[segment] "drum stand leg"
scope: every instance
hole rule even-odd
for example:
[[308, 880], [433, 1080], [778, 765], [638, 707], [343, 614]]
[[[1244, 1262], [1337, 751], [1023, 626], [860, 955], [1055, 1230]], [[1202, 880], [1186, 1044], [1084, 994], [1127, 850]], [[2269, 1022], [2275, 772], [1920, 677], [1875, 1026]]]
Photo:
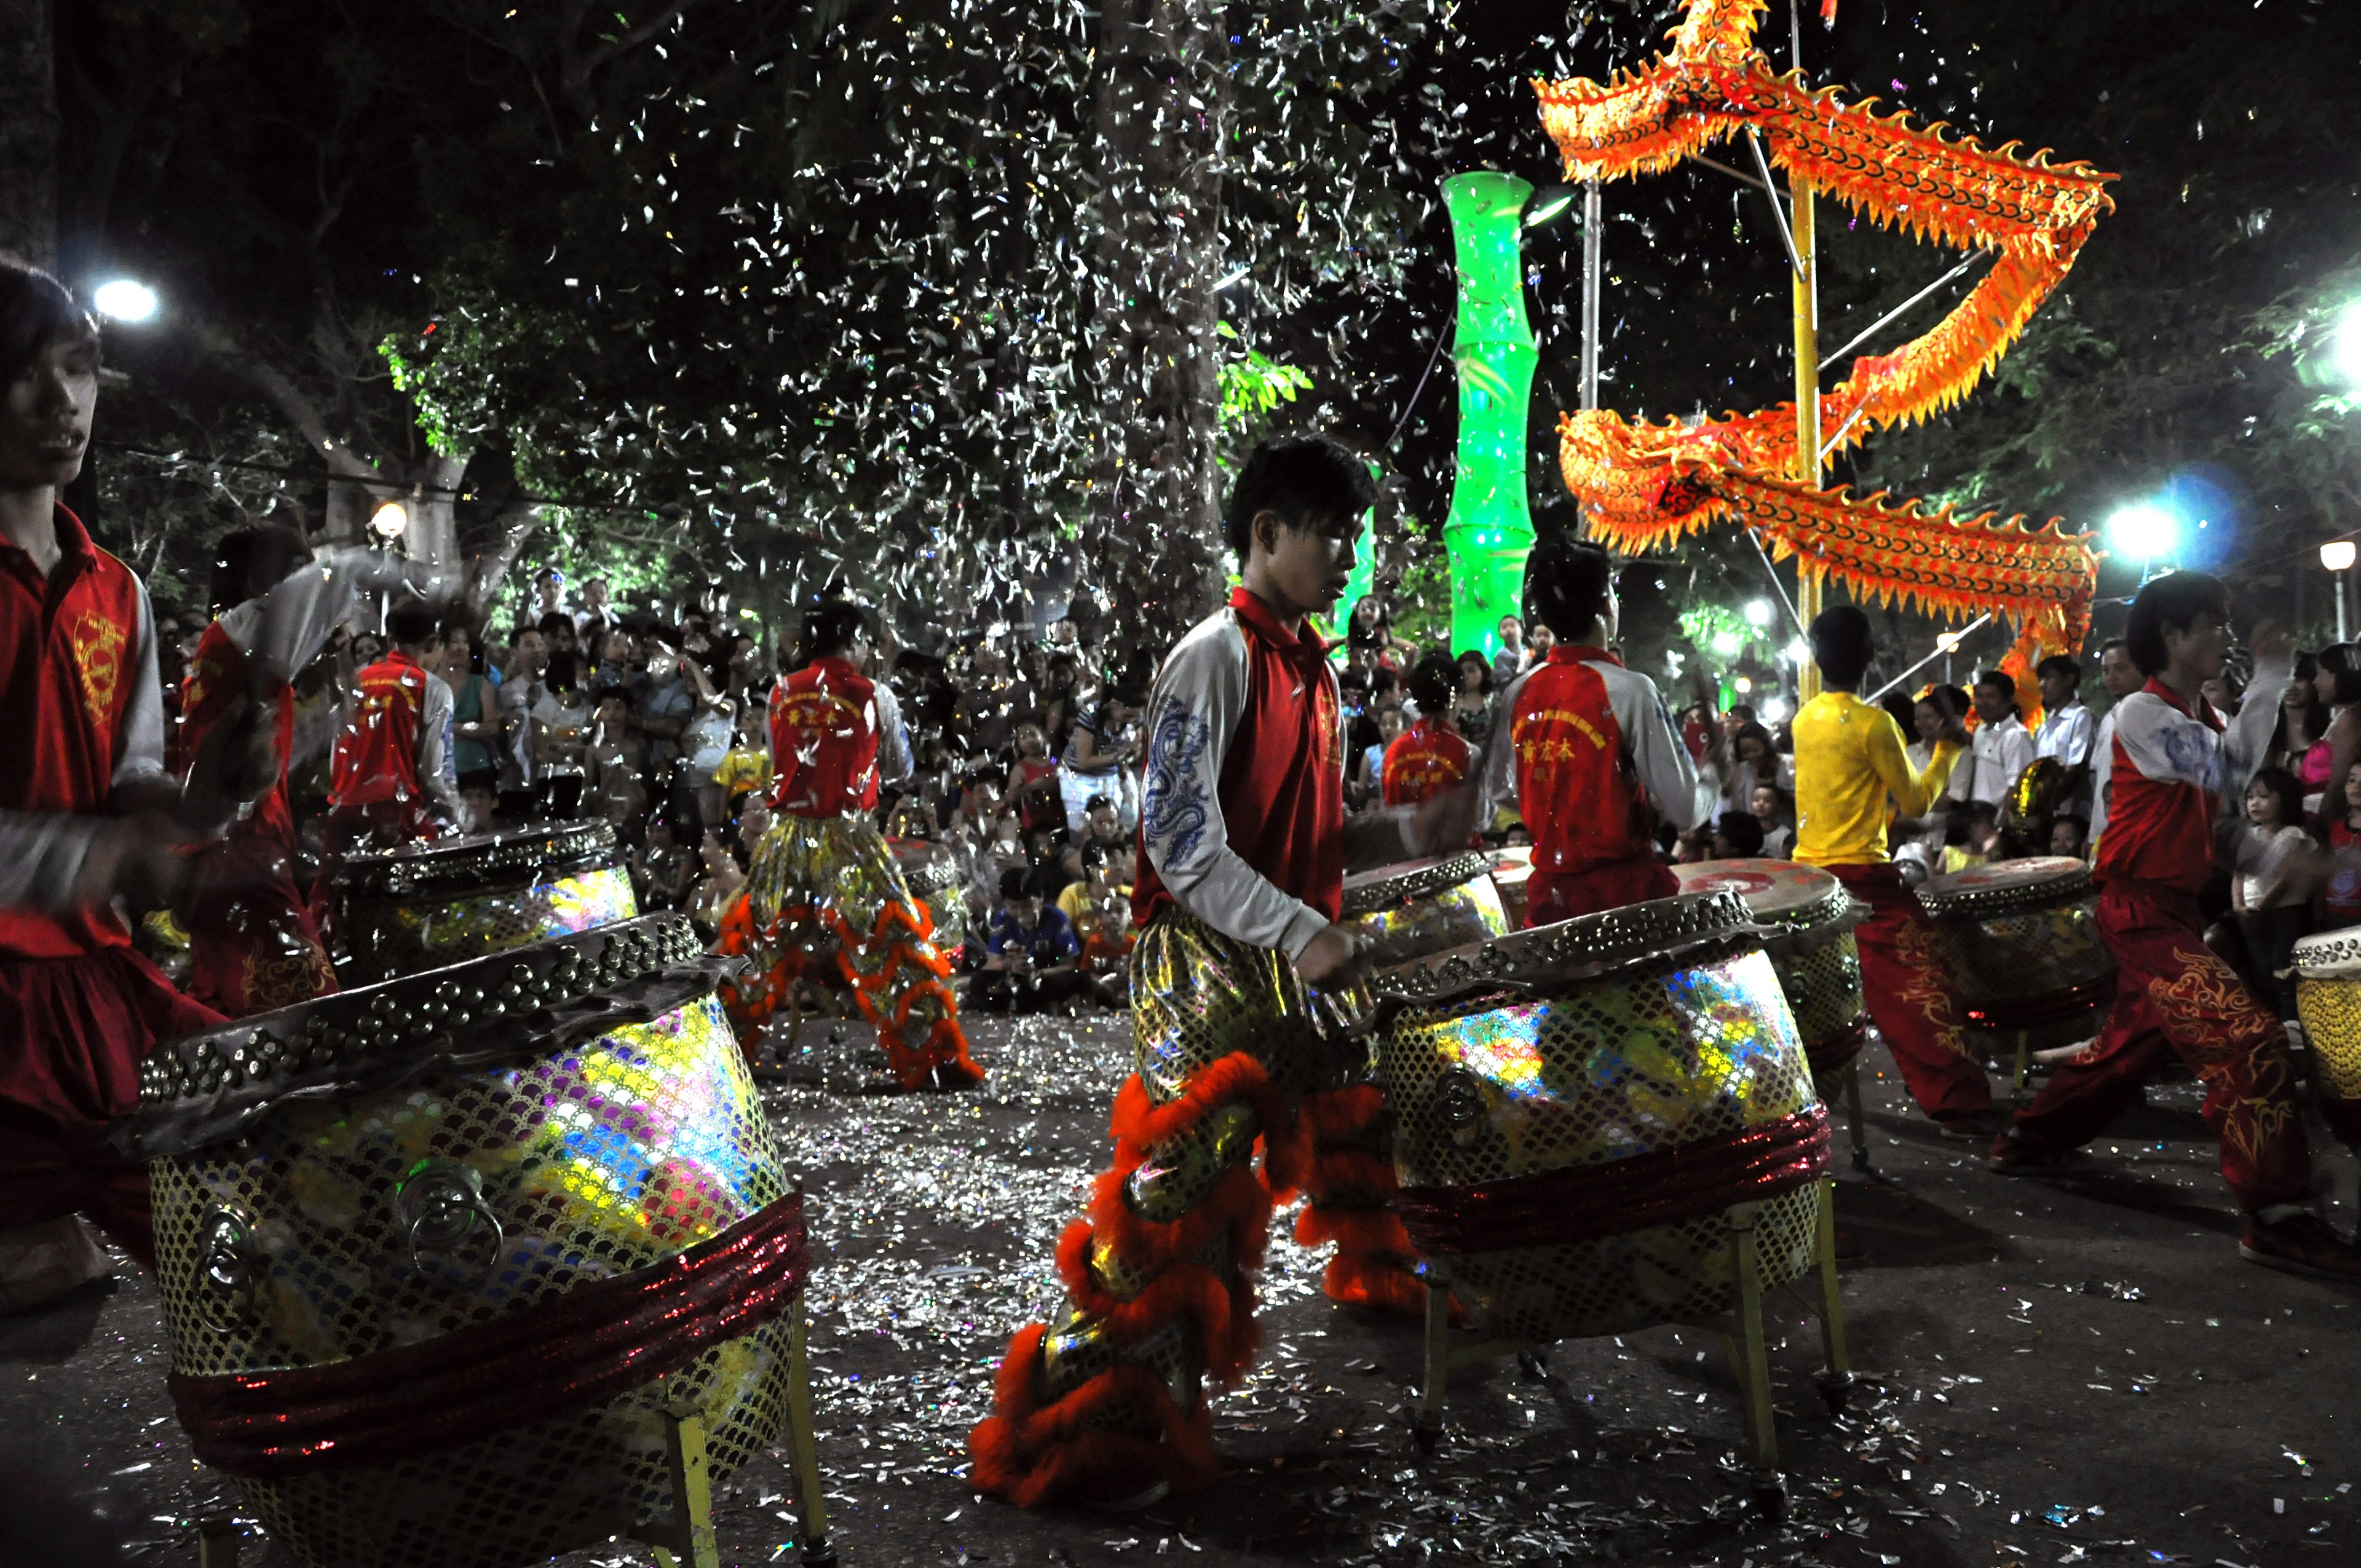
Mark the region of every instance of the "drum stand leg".
[[1420, 1398], [1413, 1420], [1413, 1438], [1422, 1455], [1432, 1454], [1440, 1440], [1451, 1352], [1449, 1341], [1450, 1288], [1446, 1273], [1430, 1259], [1418, 1266], [1426, 1286], [1424, 1347], [1424, 1376]]
[[200, 1568], [236, 1568], [240, 1550], [239, 1536], [234, 1521], [225, 1516], [209, 1516], [197, 1520]]
[[720, 1568], [711, 1513], [711, 1478], [708, 1457], [706, 1423], [703, 1415], [692, 1407], [668, 1404], [662, 1413], [673, 1502], [669, 1526], [644, 1524], [636, 1531], [653, 1547], [658, 1568]]
[[1819, 1184], [1816, 1226], [1816, 1281], [1818, 1294], [1817, 1315], [1820, 1321], [1827, 1371], [1820, 1384], [1821, 1396], [1832, 1417], [1844, 1414], [1855, 1379], [1850, 1366], [1836, 1263], [1833, 1183], [1824, 1179]]
[[834, 1568], [837, 1554], [828, 1538], [828, 1522], [822, 1491], [823, 1480], [816, 1452], [807, 1343], [807, 1321], [804, 1299], [799, 1296], [792, 1308], [789, 1394], [789, 1423], [805, 1539], [800, 1559], [805, 1568]]
[[1859, 1059], [1857, 1055], [1847, 1066], [1843, 1092], [1851, 1151], [1851, 1167], [1858, 1171], [1868, 1171], [1871, 1168], [1871, 1157], [1866, 1135], [1860, 1080]]
[[2029, 1080], [2031, 1061], [2029, 1031], [2018, 1030], [2015, 1034], [2015, 1048], [2013, 1092], [2021, 1099]]
[[1724, 1338], [1743, 1397], [1752, 1468], [1752, 1506], [1773, 1520], [1783, 1517], [1785, 1504], [1784, 1480], [1778, 1470], [1775, 1422], [1765, 1343], [1754, 1207], [1750, 1203], [1732, 1210], [1728, 1217], [1731, 1234], [1735, 1300]]

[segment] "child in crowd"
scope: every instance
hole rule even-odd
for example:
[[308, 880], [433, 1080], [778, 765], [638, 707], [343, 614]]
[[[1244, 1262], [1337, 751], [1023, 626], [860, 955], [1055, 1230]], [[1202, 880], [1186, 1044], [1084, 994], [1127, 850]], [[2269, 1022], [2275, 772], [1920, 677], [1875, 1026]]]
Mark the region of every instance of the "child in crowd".
[[1792, 801], [1786, 794], [1771, 784], [1758, 783], [1753, 791], [1751, 805], [1752, 814], [1760, 827], [1763, 841], [1762, 855], [1784, 860], [1792, 850], [1794, 839]]
[[986, 1011], [1026, 1012], [1069, 998], [1088, 988], [1080, 970], [1081, 945], [1065, 914], [1055, 905], [1043, 905], [1031, 872], [1020, 866], [1004, 870], [1000, 879], [1001, 909], [987, 936], [984, 969], [974, 984], [974, 1005]]
[[2258, 768], [2247, 786], [2244, 799], [2245, 813], [2257, 832], [2246, 840], [2236, 873], [2232, 878], [2233, 908], [2242, 931], [2246, 959], [2244, 976], [2257, 998], [2284, 1020], [2295, 1017], [2293, 986], [2282, 984], [2278, 976], [2291, 964], [2294, 943], [2308, 931], [2310, 912], [2305, 893], [2290, 874], [2310, 839], [2302, 823], [2301, 787], [2294, 774], [2279, 767]]
[[713, 771], [713, 781], [721, 793], [723, 811], [716, 819], [725, 821], [739, 816], [743, 796], [767, 788], [773, 772], [768, 751], [768, 723], [766, 708], [750, 701], [739, 711], [734, 742]]
[[2054, 856], [2080, 859], [2086, 853], [2088, 820], [2081, 816], [2069, 814], [2058, 817], [2052, 820], [2048, 854]]
[[[1027, 831], [1063, 827], [1065, 817], [1058, 762], [1049, 755], [1047, 734], [1038, 724], [1026, 722], [1016, 727], [1015, 740], [1018, 754], [1010, 775], [1009, 803], [1016, 811]], [[1105, 797], [1093, 796], [1093, 806]]]
[[1998, 807], [1990, 801], [1975, 800], [1963, 803], [1954, 802], [1947, 813], [1944, 847], [1938, 874], [1948, 874], [1985, 864], [1993, 858], [1999, 845]]
[[1710, 842], [1712, 860], [1724, 860], [1757, 858], [1764, 852], [1763, 832], [1760, 821], [1750, 813], [1726, 812], [1716, 820]]
[[[2345, 799], [2352, 803], [2326, 822], [2326, 838], [2332, 859], [2329, 872], [2322, 890], [2315, 928], [2325, 931], [2361, 924], [2361, 762], [2348, 769]], [[2330, 791], [2326, 801], [2333, 806], [2337, 796]]]
[[486, 769], [461, 773], [456, 782], [464, 817], [459, 829], [464, 833], [478, 834], [494, 831], [503, 825], [499, 817], [499, 776], [496, 770]]

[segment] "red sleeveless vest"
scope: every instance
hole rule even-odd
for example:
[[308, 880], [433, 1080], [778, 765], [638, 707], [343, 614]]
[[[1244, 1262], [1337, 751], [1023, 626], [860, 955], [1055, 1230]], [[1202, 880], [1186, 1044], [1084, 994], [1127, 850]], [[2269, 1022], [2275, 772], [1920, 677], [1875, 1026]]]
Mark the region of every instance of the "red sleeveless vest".
[[1557, 645], [1544, 663], [1523, 682], [1509, 722], [1522, 814], [1534, 840], [1532, 862], [1537, 870], [1568, 874], [1653, 854], [1643, 796], [1605, 685], [1592, 663], [1621, 662], [1601, 650]]
[[808, 818], [826, 818], [875, 806], [878, 796], [876, 714], [873, 685], [842, 659], [823, 658], [777, 683], [770, 697], [769, 713], [774, 773], [774, 809]]
[[1441, 719], [1422, 717], [1389, 745], [1382, 757], [1381, 787], [1384, 806], [1417, 805], [1463, 782], [1471, 769], [1472, 751], [1466, 740]]
[[[59, 506], [55, 524], [60, 557], [44, 580], [23, 550], [0, 545], [0, 808], [21, 812], [106, 816], [121, 725], [137, 674], [140, 587], [129, 567], [93, 543], [78, 518]], [[20, 910], [0, 910], [0, 954], [26, 958], [71, 957], [128, 943], [128, 934], [108, 907], [98, 907], [57, 916]]]
[[[223, 630], [218, 620], [207, 627], [187, 669], [182, 685], [179, 750], [183, 762], [192, 762], [206, 736], [247, 686], [247, 656]], [[275, 704], [275, 750], [279, 763], [279, 777], [244, 821], [232, 829], [233, 834], [263, 833], [280, 840], [291, 850], [297, 840], [285, 785], [292, 749], [294, 704], [291, 688], [281, 685]]]
[[379, 663], [361, 670], [356, 679], [358, 699], [349, 720], [337, 738], [332, 762], [330, 802], [332, 808], [422, 799], [423, 793], [416, 770], [418, 735], [424, 718], [426, 670], [397, 648]]

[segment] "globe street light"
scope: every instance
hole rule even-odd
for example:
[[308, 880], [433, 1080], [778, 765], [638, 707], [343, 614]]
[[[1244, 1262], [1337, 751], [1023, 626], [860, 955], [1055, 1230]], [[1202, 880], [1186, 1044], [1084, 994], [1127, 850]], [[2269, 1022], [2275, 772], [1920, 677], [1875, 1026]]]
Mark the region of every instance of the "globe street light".
[[2348, 382], [2361, 388], [2361, 301], [2345, 307], [2339, 320], [2331, 358], [2338, 372]]
[[1772, 608], [1766, 599], [1758, 598], [1748, 601], [1743, 608], [1744, 618], [1750, 625], [1758, 630], [1767, 629], [1771, 625], [1773, 617]]
[[133, 324], [146, 323], [155, 316], [159, 308], [159, 298], [151, 288], [134, 280], [115, 278], [99, 285], [93, 294], [91, 302], [99, 313], [113, 320]]
[[2339, 642], [2349, 641], [2345, 574], [2355, 565], [2357, 547], [2353, 540], [2332, 540], [2320, 547], [2320, 557], [2323, 566], [2331, 572], [2336, 611], [2337, 635]]
[[2153, 501], [2141, 501], [2121, 508], [2107, 520], [2106, 530], [2112, 545], [2125, 555], [2136, 555], [2142, 560], [2141, 583], [2147, 583], [2154, 563], [2159, 559], [2169, 561], [2177, 553], [2180, 540], [2180, 521], [2171, 511]]

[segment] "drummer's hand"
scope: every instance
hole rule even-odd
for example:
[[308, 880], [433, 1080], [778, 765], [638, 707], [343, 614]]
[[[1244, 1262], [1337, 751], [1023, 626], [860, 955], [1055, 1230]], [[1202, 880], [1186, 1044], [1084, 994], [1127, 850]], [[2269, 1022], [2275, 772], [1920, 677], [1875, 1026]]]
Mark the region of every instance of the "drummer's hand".
[[1466, 848], [1479, 828], [1483, 806], [1483, 791], [1479, 781], [1472, 778], [1454, 788], [1430, 797], [1416, 807], [1410, 834], [1413, 856], [1440, 856]]
[[280, 777], [273, 713], [243, 695], [234, 700], [225, 716], [208, 731], [191, 765], [186, 793], [188, 807], [179, 814], [191, 826], [212, 826], [234, 814], [238, 806], [265, 795]]
[[71, 895], [77, 907], [100, 906], [120, 894], [137, 910], [175, 905], [188, 890], [195, 867], [195, 859], [177, 852], [190, 836], [169, 817], [159, 813], [146, 813], [112, 821], [90, 845]]
[[1294, 961], [1300, 975], [1308, 986], [1322, 991], [1344, 990], [1358, 983], [1367, 977], [1366, 946], [1357, 933], [1333, 922], [1317, 934]]
[[2290, 662], [2295, 649], [2293, 633], [2275, 619], [2258, 621], [2247, 645], [2254, 666]]

